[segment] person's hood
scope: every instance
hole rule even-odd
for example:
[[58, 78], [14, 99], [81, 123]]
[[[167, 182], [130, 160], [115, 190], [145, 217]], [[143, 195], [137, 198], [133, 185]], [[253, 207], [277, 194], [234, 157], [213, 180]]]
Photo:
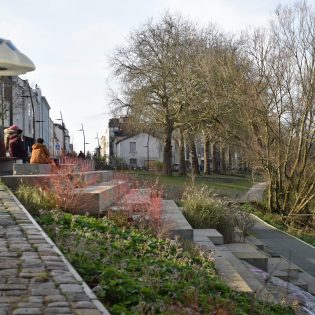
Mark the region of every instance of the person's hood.
[[19, 135], [15, 134], [14, 134], [12, 135], [11, 135], [9, 139], [12, 140], [19, 138]]
[[34, 143], [36, 144], [32, 145], [32, 149], [39, 149], [45, 146], [43, 145], [45, 144], [38, 143]]

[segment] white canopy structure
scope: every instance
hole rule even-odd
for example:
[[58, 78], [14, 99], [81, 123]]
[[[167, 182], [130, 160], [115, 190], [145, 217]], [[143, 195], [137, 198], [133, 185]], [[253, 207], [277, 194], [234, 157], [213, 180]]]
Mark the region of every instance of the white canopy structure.
[[31, 60], [17, 49], [10, 40], [0, 38], [0, 76], [13, 76], [26, 73], [27, 72], [35, 70], [35, 66]]

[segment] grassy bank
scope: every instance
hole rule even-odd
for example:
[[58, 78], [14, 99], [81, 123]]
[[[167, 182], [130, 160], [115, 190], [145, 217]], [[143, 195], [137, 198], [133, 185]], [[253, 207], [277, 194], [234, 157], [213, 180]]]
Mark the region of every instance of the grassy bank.
[[132, 226], [127, 227], [120, 227], [115, 223], [107, 219], [99, 219], [56, 212], [45, 212], [40, 215], [37, 220], [89, 285], [93, 288], [100, 299], [113, 315], [118, 314], [259, 314], [293, 314], [290, 310], [279, 306], [273, 306], [258, 302], [248, 295], [236, 293], [223, 284], [216, 274], [211, 257], [207, 254], [194, 247], [190, 246], [185, 249], [176, 241], [158, 238]]
[[[204, 185], [221, 195], [229, 197], [233, 199], [241, 196], [247, 192], [249, 188], [253, 185], [252, 179], [250, 176], [240, 175], [224, 175], [212, 174], [207, 176], [198, 176], [194, 178], [195, 184], [202, 186]], [[164, 190], [165, 198], [169, 199], [180, 200], [183, 192], [186, 186], [191, 183], [192, 179], [188, 177], [175, 174], [172, 176], [168, 176], [155, 174], [142, 171], [136, 171], [132, 172], [128, 172], [128, 174], [138, 181], [146, 183], [154, 183], [157, 179], [162, 186]]]

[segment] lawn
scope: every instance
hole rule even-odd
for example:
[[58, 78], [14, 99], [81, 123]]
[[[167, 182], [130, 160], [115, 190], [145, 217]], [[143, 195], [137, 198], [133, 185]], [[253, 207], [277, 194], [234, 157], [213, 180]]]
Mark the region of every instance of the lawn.
[[[212, 189], [220, 195], [235, 199], [245, 194], [253, 184], [252, 178], [247, 175], [226, 175], [213, 174], [205, 176], [197, 176], [194, 180], [195, 184], [200, 186], [205, 185]], [[157, 179], [163, 188], [165, 199], [169, 199], [180, 200], [182, 193], [187, 185], [192, 184], [192, 179], [185, 176], [180, 176], [176, 174], [172, 176], [159, 175], [142, 171], [127, 172], [132, 177], [141, 182], [154, 183]]]

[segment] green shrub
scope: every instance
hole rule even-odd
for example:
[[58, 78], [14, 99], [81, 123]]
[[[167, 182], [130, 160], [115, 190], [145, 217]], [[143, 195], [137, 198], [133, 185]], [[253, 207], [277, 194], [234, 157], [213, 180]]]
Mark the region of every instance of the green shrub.
[[54, 208], [56, 204], [55, 196], [53, 192], [42, 189], [39, 187], [21, 184], [18, 188], [16, 192], [17, 196], [24, 206], [34, 215], [38, 214], [40, 209], [48, 210]]
[[119, 170], [124, 170], [128, 169], [128, 166], [125, 161], [121, 158], [113, 156], [113, 157], [110, 158], [109, 165], [110, 169]]
[[95, 169], [96, 170], [106, 170], [110, 169], [110, 167], [107, 161], [108, 160], [106, 156], [102, 157], [96, 157], [98, 156], [94, 157]]
[[187, 187], [183, 194], [182, 201], [185, 216], [192, 226], [194, 228], [213, 228], [218, 230], [223, 236], [226, 243], [234, 241], [234, 233], [235, 227], [238, 227], [243, 234], [243, 238], [250, 226], [254, 223], [249, 214], [241, 211], [238, 206], [225, 198], [224, 199], [219, 197], [211, 191], [208, 187], [204, 186], [203, 187], [191, 185]]

